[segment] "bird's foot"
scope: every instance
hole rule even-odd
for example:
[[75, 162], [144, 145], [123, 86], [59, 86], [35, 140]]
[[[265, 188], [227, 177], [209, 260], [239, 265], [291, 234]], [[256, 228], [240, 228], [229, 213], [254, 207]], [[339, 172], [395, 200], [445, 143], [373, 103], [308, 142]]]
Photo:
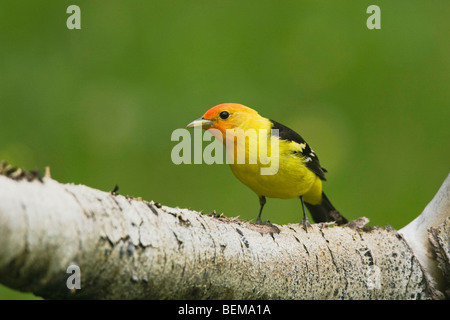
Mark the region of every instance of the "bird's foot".
[[307, 228], [310, 227], [311, 227], [311, 225], [308, 220], [307, 217], [306, 219], [302, 219], [301, 222], [302, 225], [305, 231], [307, 232]]
[[255, 223], [259, 225], [264, 225], [271, 224], [269, 220], [267, 220], [263, 221], [259, 218], [258, 217]]

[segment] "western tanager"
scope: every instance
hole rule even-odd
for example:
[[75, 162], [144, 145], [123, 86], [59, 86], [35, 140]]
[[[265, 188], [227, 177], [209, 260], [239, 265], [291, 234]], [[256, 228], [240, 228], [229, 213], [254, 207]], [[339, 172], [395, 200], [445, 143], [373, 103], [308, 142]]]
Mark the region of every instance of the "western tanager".
[[[308, 219], [305, 210], [305, 203], [315, 222], [324, 222], [335, 221], [339, 224], [347, 223], [346, 219], [335, 209], [322, 190], [322, 181], [324, 181], [327, 170], [322, 167], [316, 154], [299, 134], [278, 122], [263, 117], [256, 111], [241, 104], [229, 103], [224, 103], [211, 108], [200, 118], [188, 123], [187, 128], [198, 127], [211, 131], [213, 135], [224, 143], [235, 147], [231, 151], [234, 161], [238, 152], [243, 151], [245, 155], [244, 163], [236, 161], [230, 164], [231, 169], [235, 176], [258, 195], [260, 202], [260, 208], [256, 223], [262, 224], [261, 216], [263, 208], [266, 202], [266, 197], [286, 199], [293, 198], [300, 198], [302, 204], [303, 214], [302, 225], [309, 226]], [[270, 146], [277, 144], [279, 150], [274, 154], [270, 154], [271, 159], [275, 161], [278, 165], [273, 174], [261, 174], [261, 168], [270, 166], [265, 160], [250, 161], [251, 155], [249, 150], [252, 146], [261, 147], [261, 141], [266, 142], [267, 150], [271, 150]], [[230, 135], [237, 130], [245, 135], [244, 139], [237, 143], [239, 134]], [[251, 130], [256, 131], [257, 135], [246, 135], [245, 132]], [[278, 131], [278, 136], [272, 133]], [[268, 141], [261, 140], [261, 136]]]

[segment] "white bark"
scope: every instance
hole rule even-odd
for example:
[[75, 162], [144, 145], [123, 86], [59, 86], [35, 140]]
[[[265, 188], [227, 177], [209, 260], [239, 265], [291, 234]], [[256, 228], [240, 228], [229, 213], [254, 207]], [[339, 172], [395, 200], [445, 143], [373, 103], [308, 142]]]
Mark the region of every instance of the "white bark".
[[[438, 192], [420, 215], [405, 227], [398, 231], [403, 236], [423, 268], [431, 289], [434, 293], [438, 295], [449, 287], [449, 283], [450, 279], [447, 274], [447, 280], [445, 280], [443, 272], [444, 266], [438, 263], [436, 255], [440, 253], [438, 241], [435, 237], [436, 235], [436, 228], [447, 221], [447, 229], [448, 227], [448, 219], [450, 216], [450, 176], [449, 174]], [[447, 264], [449, 260], [449, 251], [447, 252]], [[447, 251], [449, 246], [449, 242], [447, 242]], [[434, 240], [434, 248], [431, 246]]]
[[[0, 175], [0, 282], [12, 288], [37, 294], [45, 298], [158, 299], [417, 299], [442, 298], [446, 287], [444, 276], [438, 279], [428, 274], [429, 270], [421, 267], [422, 261], [414, 256], [416, 249], [391, 228], [355, 228], [316, 224], [306, 231], [298, 224], [261, 226], [231, 218], [204, 215], [187, 209], [172, 208], [120, 195], [114, 195], [81, 185], [61, 184], [49, 178], [17, 181], [9, 177]], [[425, 247], [432, 252], [439, 246], [439, 257], [445, 262], [445, 242], [449, 234], [448, 220], [438, 219], [433, 224], [435, 246]], [[81, 290], [69, 290], [66, 285], [68, 267], [74, 264], [81, 269]], [[430, 279], [440, 282], [429, 289]], [[409, 233], [402, 229], [404, 238], [408, 241]]]

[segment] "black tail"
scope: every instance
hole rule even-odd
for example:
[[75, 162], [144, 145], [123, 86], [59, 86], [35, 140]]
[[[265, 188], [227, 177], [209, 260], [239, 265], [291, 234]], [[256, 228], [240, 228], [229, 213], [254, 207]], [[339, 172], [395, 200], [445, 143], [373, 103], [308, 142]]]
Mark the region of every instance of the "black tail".
[[334, 207], [329, 200], [326, 195], [322, 191], [322, 202], [317, 205], [312, 205], [305, 202], [306, 205], [315, 223], [324, 222], [328, 222], [335, 221], [339, 226], [348, 222], [349, 221], [338, 212]]

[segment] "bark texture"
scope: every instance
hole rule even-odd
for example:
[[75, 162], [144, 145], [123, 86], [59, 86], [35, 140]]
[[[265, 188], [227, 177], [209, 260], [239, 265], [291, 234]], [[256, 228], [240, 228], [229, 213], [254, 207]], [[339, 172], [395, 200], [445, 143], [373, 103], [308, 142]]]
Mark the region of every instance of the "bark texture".
[[[23, 175], [20, 179], [0, 174], [0, 282], [12, 288], [34, 293], [45, 298], [142, 299], [419, 299], [442, 298], [449, 283], [430, 286], [431, 277], [425, 273], [411, 246], [406, 242], [404, 237], [391, 228], [358, 228], [355, 222], [352, 227], [327, 224], [315, 224], [306, 231], [298, 224], [261, 226], [231, 218], [164, 206], [156, 203], [100, 191], [82, 185], [62, 184], [48, 177], [40, 179]], [[442, 274], [440, 279], [433, 281], [449, 281], [449, 220], [444, 218], [440, 225], [434, 225], [429, 234], [432, 240], [429, 247]], [[81, 290], [68, 290], [66, 282], [70, 274], [66, 269], [71, 265], [79, 266], [81, 273]]]

